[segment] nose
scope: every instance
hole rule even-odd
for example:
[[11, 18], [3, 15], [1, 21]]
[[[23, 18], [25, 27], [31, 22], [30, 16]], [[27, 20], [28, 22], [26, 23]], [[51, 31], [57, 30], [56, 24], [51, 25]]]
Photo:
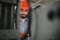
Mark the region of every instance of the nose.
[[25, 14], [24, 10], [22, 13], [21, 11], [21, 14]]

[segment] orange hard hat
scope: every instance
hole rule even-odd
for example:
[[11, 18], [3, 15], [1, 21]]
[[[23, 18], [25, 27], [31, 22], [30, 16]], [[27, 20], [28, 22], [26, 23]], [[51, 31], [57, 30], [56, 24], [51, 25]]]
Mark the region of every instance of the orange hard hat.
[[19, 0], [22, 1], [28, 1], [26, 0]]
[[23, 10], [29, 9], [29, 3], [26, 1], [20, 1], [20, 9], [25, 9]]

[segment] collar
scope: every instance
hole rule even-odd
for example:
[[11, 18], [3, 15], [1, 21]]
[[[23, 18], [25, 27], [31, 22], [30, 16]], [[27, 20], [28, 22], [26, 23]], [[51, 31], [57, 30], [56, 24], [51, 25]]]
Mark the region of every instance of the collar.
[[23, 22], [22, 20], [24, 20], [24, 22], [27, 22], [28, 20], [28, 18], [22, 19], [20, 17], [20, 21]]

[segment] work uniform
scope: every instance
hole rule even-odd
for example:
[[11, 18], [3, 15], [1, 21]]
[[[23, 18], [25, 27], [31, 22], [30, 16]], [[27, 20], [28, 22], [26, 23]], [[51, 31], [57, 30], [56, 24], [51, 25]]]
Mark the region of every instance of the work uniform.
[[20, 33], [23, 32], [27, 33], [25, 32], [27, 32], [28, 24], [28, 19], [24, 22], [20, 21]]

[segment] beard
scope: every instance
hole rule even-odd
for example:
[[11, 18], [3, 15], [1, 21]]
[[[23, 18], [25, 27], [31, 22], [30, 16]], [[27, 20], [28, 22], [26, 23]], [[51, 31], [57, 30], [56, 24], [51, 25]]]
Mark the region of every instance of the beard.
[[24, 19], [28, 16], [24, 14], [23, 14], [19, 16], [23, 19]]

